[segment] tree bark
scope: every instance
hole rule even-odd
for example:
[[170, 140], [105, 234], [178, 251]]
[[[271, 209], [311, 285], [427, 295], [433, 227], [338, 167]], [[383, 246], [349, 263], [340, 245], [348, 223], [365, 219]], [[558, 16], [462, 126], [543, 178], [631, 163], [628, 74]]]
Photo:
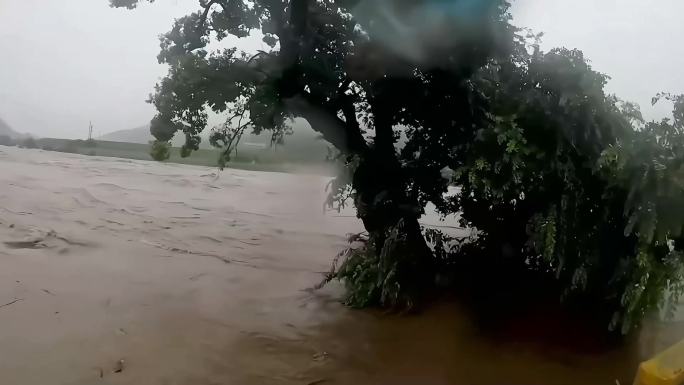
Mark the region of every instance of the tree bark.
[[[349, 78], [343, 79], [333, 99], [312, 94], [306, 90], [306, 82], [299, 67], [302, 46], [307, 22], [308, 0], [292, 0], [289, 9], [289, 25], [278, 32], [280, 38], [283, 71], [280, 92], [286, 107], [294, 115], [306, 119], [313, 128], [345, 155], [358, 157], [360, 161], [352, 180], [358, 216], [369, 234], [379, 264], [378, 271], [386, 277], [391, 275], [396, 285], [389, 290], [394, 292], [388, 303], [382, 298], [376, 300], [385, 306], [412, 306], [413, 301], [432, 277], [432, 251], [424, 239], [418, 219], [422, 213], [422, 207], [407, 195], [407, 182], [394, 146], [393, 117], [390, 106], [367, 92], [373, 115], [373, 127], [376, 133], [373, 145], [369, 146], [363, 136], [356, 115], [353, 98], [346, 93], [351, 82]], [[378, 81], [371, 88], [382, 85]]]
[[[422, 208], [415, 200], [408, 196], [406, 177], [397, 156], [391, 117], [381, 106], [372, 106], [376, 134], [374, 144], [365, 155], [355, 173], [353, 180], [353, 187], [356, 193], [357, 216], [361, 218], [368, 233], [376, 254], [380, 261], [380, 270], [387, 274], [393, 274], [402, 289], [397, 298], [392, 299], [401, 303], [382, 303], [389, 306], [413, 306], [416, 297], [422, 296], [433, 280], [434, 274], [433, 254], [422, 233], [419, 219], [423, 212]], [[384, 271], [386, 265], [392, 270]]]

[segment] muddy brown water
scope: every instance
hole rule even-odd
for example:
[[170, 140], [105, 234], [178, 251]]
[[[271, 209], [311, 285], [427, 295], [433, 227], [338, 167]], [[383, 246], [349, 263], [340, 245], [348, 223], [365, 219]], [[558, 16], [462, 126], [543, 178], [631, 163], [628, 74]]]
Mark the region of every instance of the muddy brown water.
[[[318, 291], [305, 290], [320, 281], [322, 272], [328, 270], [331, 257], [344, 246], [344, 233], [361, 229], [355, 217], [322, 212], [325, 181], [322, 177], [228, 170], [218, 174], [216, 169], [0, 147], [0, 306], [0, 348], [0, 384], [245, 384], [484, 384], [629, 384], [640, 360], [684, 336], [679, 323], [661, 324], [646, 329], [640, 339], [611, 350], [577, 351], [533, 336], [537, 324], [527, 322], [521, 335], [519, 326], [495, 337], [483, 332], [466, 310], [453, 301], [438, 303], [416, 315], [400, 316], [348, 309], [340, 304], [341, 288], [335, 284]], [[538, 313], [535, 323], [552, 316]], [[562, 327], [550, 333], [563, 334]]]

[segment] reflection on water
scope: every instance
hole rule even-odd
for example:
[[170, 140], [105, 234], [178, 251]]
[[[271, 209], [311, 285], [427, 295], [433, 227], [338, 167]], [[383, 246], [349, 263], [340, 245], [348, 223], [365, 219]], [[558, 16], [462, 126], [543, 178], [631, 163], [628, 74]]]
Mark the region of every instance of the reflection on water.
[[[513, 320], [496, 330], [485, 330], [468, 315], [469, 311], [452, 302], [442, 302], [417, 315], [396, 316], [373, 311], [355, 311], [333, 306], [317, 310], [327, 314], [320, 322], [303, 329], [293, 338], [279, 338], [273, 335], [243, 335], [236, 348], [242, 352], [252, 352], [252, 357], [246, 356], [245, 361], [256, 362], [253, 375], [271, 373], [275, 376], [287, 375], [282, 380], [307, 379], [313, 381], [319, 379], [336, 384], [575, 384], [623, 384], [631, 384], [639, 362], [684, 337], [684, 326], [678, 323], [646, 326], [640, 337], [617, 344], [611, 344], [582, 334], [571, 325], [541, 312], [523, 320]], [[287, 361], [290, 373], [280, 365]], [[321, 352], [325, 352], [325, 359], [319, 359]]]

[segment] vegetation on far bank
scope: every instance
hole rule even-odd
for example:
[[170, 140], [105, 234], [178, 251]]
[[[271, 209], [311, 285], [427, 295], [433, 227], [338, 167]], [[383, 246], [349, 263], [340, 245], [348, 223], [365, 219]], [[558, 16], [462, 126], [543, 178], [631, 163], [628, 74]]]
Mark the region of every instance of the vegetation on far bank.
[[[259, 171], [298, 172], [326, 175], [334, 175], [334, 165], [325, 161], [325, 157], [318, 152], [300, 152], [290, 147], [281, 146], [265, 148], [244, 148], [239, 151], [234, 161], [227, 165], [231, 168]], [[153, 160], [150, 151], [151, 146], [147, 144], [130, 143], [95, 140], [76, 140], [52, 138], [28, 138], [20, 140], [3, 140], [0, 136], [0, 145], [16, 146], [68, 153], [96, 156], [101, 156], [141, 160]], [[213, 167], [218, 167], [221, 151], [214, 149], [200, 149], [191, 157], [182, 157], [180, 147], [169, 147], [169, 155], [168, 162], [183, 164]]]

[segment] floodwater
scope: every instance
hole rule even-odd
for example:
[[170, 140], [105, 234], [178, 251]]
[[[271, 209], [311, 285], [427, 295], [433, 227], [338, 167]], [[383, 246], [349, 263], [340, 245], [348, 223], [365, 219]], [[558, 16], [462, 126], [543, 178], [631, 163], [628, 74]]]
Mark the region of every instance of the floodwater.
[[[149, 384], [153, 385], [210, 384], [280, 384], [285, 385], [376, 384], [603, 384], [630, 383], [639, 361], [684, 335], [678, 323], [648, 329], [639, 340], [616, 349], [586, 349], [579, 351], [545, 342], [547, 337], [565, 332], [559, 327], [540, 338], [516, 335], [516, 328], [495, 337], [484, 332], [457, 303], [440, 302], [415, 315], [397, 315], [349, 309], [340, 304], [341, 287], [335, 284], [318, 291], [306, 290], [321, 281], [321, 272], [328, 270], [332, 256], [345, 246], [344, 233], [361, 230], [354, 216], [322, 212], [324, 177], [229, 170], [220, 173], [211, 168], [55, 153], [0, 146], [0, 349], [0, 383], [29, 385], [60, 384]], [[543, 313], [535, 318], [540, 324], [551, 324]], [[524, 329], [536, 329], [532, 322]]]

